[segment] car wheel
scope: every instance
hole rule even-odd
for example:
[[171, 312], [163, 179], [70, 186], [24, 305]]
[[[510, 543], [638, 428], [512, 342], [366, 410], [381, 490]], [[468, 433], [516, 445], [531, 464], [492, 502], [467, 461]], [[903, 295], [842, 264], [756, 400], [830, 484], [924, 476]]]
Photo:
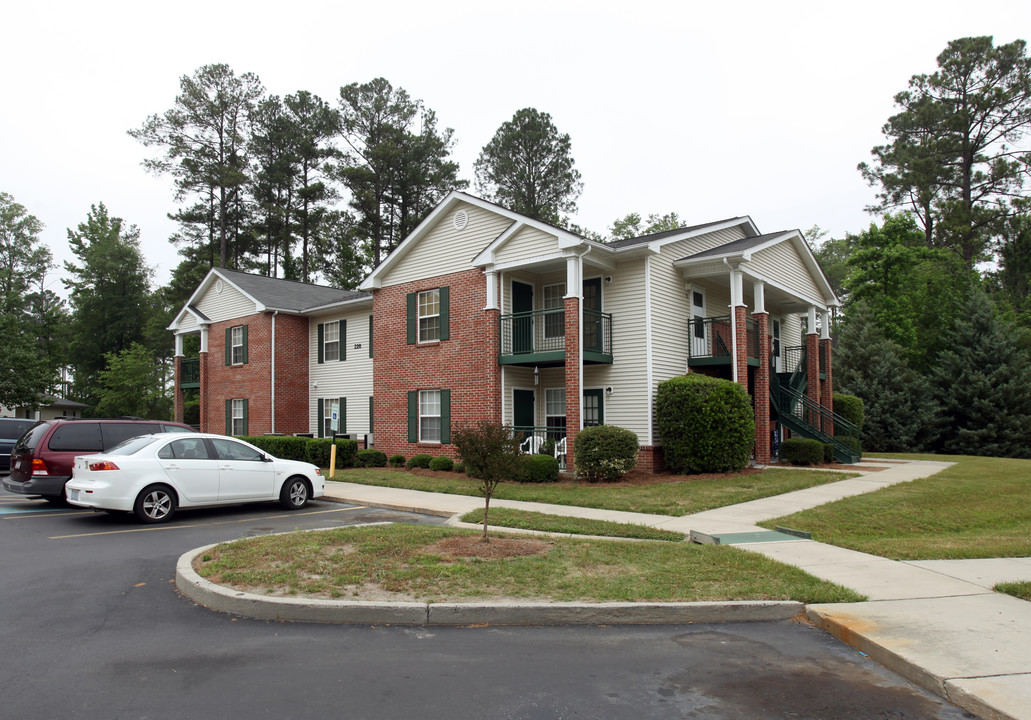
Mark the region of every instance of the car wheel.
[[158, 484], [146, 487], [138, 496], [134, 505], [134, 513], [141, 522], [150, 523], [161, 523], [171, 519], [177, 509], [177, 500], [174, 492], [167, 486]]
[[308, 483], [305, 479], [298, 477], [287, 479], [283, 486], [280, 495], [280, 502], [287, 510], [297, 510], [306, 506], [310, 498], [310, 491]]

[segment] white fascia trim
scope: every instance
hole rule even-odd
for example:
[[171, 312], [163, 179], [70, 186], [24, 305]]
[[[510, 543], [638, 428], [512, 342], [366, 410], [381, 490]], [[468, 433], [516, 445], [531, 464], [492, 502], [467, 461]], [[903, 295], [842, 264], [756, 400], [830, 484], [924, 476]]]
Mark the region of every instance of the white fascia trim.
[[474, 266], [484, 266], [493, 264], [497, 250], [517, 232], [525, 226], [521, 221], [515, 221], [504, 230], [500, 235], [478, 254], [474, 257], [471, 264]]
[[567, 253], [557, 252], [544, 255], [539, 255], [505, 262], [496, 264], [489, 264], [482, 266], [487, 270], [491, 270], [498, 272], [524, 268], [528, 266], [554, 262], [565, 262], [566, 258], [571, 256]]
[[186, 314], [192, 315], [197, 320], [198, 330], [202, 327], [210, 325], [213, 322], [207, 318], [202, 316], [187, 305], [177, 314], [173, 321], [166, 329], [178, 333], [182, 320]]
[[[371, 305], [374, 298], [370, 297], [357, 298], [304, 309], [296, 314], [303, 315], [325, 314], [337, 309], [349, 309], [352, 307], [357, 307], [367, 304]], [[281, 310], [278, 312], [286, 312]]]
[[[761, 234], [749, 215], [743, 216], [723, 222], [706, 226], [643, 244], [658, 249], [666, 245], [726, 229], [742, 226], [746, 227], [746, 236], [751, 238]], [[615, 253], [629, 252], [638, 249], [642, 245], [633, 245], [615, 249]]]

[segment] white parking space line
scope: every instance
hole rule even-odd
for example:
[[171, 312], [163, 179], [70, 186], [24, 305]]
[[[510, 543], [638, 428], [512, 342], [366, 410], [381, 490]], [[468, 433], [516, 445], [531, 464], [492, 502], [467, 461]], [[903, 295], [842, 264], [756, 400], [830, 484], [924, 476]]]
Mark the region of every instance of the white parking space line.
[[356, 506], [354, 507], [340, 508], [300, 513], [292, 512], [272, 516], [250, 517], [241, 519], [201, 523], [159, 525], [108, 531], [74, 534], [48, 537], [48, 539], [67, 539], [97, 536], [167, 530], [171, 530], [234, 524], [292, 517], [305, 517], [311, 515], [344, 512], [365, 509], [366, 506]]

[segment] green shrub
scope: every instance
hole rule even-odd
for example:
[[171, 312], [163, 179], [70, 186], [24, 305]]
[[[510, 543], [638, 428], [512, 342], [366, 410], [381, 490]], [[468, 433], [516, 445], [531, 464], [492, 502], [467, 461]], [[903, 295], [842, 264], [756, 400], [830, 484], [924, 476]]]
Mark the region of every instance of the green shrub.
[[816, 440], [803, 438], [792, 438], [782, 442], [780, 446], [780, 455], [781, 459], [794, 465], [816, 465], [821, 463], [824, 457], [824, 444]]
[[395, 454], [389, 458], [389, 463], [390, 467], [395, 468], [400, 468], [405, 466], [406, 460], [404, 456], [399, 454]]
[[365, 468], [374, 467], [385, 467], [387, 464], [387, 457], [385, 453], [381, 451], [373, 449], [363, 449], [357, 451], [354, 463], [355, 467]]
[[857, 396], [840, 393], [833, 393], [833, 402], [834, 412], [849, 421], [861, 430], [865, 419], [865, 406], [863, 400]]
[[463, 475], [466, 471], [465, 462], [459, 462], [454, 465], [453, 471], [457, 473], [462, 473]]
[[659, 384], [656, 399], [656, 420], [661, 434], [666, 465], [676, 473], [727, 472], [740, 470], [748, 465], [754, 443], [755, 426], [751, 400], [744, 388], [738, 383], [694, 373], [665, 381]]
[[336, 468], [344, 468], [353, 466], [357, 451], [357, 441], [345, 439], [315, 438], [317, 439], [306, 439], [307, 443], [305, 460], [322, 468], [329, 468], [331, 448], [335, 444], [337, 448], [336, 463]]
[[555, 453], [555, 442], [550, 439], [544, 441], [539, 448], [537, 452], [538, 455], [548, 455], [554, 457]]
[[637, 435], [624, 428], [605, 425], [586, 427], [577, 435], [574, 446], [576, 475], [590, 482], [611, 481], [618, 480], [633, 468], [636, 463], [639, 446]]
[[253, 437], [240, 438], [278, 458], [301, 461], [307, 461], [307, 445], [311, 441], [307, 438], [290, 436], [257, 436]]
[[406, 466], [408, 469], [419, 468], [429, 468], [432, 456], [428, 454], [417, 454], [408, 459]]
[[854, 453], [862, 455], [861, 441], [857, 438], [845, 435], [836, 435], [835, 440], [851, 448]]
[[559, 475], [559, 466], [557, 458], [551, 455], [535, 454], [537, 455], [526, 455], [521, 458], [519, 470], [515, 478], [516, 482], [525, 483], [542, 483], [557, 482]]
[[429, 469], [436, 471], [450, 471], [453, 469], [454, 463], [452, 459], [448, 457], [433, 457], [429, 463]]
[[834, 456], [834, 445], [830, 443], [821, 443], [823, 447], [823, 462], [826, 464], [833, 463], [835, 459]]
[[506, 426], [484, 422], [475, 427], [461, 428], [456, 432], [452, 431], [452, 440], [466, 468], [466, 472], [470, 477], [494, 483], [511, 479], [517, 474], [516, 468], [520, 458], [519, 441]]

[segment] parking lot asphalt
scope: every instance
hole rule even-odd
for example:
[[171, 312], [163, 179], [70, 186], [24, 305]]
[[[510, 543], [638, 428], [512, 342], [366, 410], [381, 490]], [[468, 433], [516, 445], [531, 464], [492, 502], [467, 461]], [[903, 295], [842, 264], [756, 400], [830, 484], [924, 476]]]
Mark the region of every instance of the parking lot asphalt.
[[808, 624], [789, 622], [531, 628], [346, 626], [254, 620], [210, 611], [175, 592], [175, 560], [190, 548], [240, 537], [298, 529], [388, 521], [439, 523], [433, 516], [321, 502], [291, 514], [270, 503], [185, 512], [169, 525], [145, 528], [130, 518], [52, 506], [0, 492], [0, 581], [3, 716], [15, 718], [231, 718], [284, 717], [617, 718], [703, 717], [728, 720], [761, 717], [822, 718], [961, 718], [970, 716], [908, 682]]

